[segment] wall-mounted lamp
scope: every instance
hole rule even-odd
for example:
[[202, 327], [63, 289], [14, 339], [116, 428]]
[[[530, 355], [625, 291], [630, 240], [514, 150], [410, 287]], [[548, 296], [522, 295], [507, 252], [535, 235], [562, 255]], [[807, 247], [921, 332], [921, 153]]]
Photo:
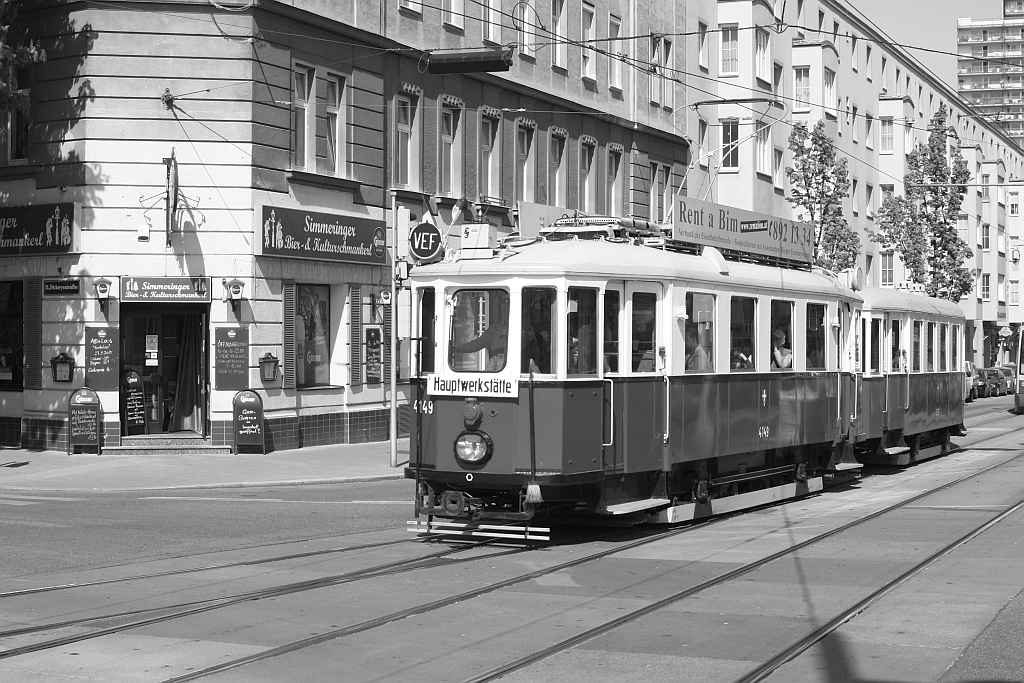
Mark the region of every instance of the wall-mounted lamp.
[[279, 359], [270, 352], [267, 352], [259, 359], [260, 373], [262, 381], [267, 382], [271, 382], [276, 381], [279, 365]]
[[75, 364], [75, 360], [62, 351], [59, 355], [50, 360], [53, 380], [55, 382], [71, 382], [73, 378]]
[[95, 279], [93, 284], [95, 289], [96, 297], [102, 305], [109, 298], [112, 281], [105, 278]]
[[238, 312], [238, 302], [242, 300], [245, 283], [241, 280], [235, 278], [230, 280], [226, 279], [222, 279], [223, 290], [221, 300], [226, 303], [230, 302], [232, 310], [237, 316]]

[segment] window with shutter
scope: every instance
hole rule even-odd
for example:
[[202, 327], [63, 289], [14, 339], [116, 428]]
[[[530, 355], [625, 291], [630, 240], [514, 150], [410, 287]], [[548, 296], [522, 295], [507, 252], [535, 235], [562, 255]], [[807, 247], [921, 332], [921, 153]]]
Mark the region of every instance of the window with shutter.
[[292, 282], [285, 282], [283, 286], [283, 369], [282, 373], [284, 389], [294, 389], [296, 384], [296, 350], [295, 327], [296, 297], [296, 284]]
[[24, 299], [24, 357], [25, 361], [24, 376], [24, 389], [42, 389], [42, 322], [41, 318], [42, 282], [40, 278], [30, 278], [25, 280]]
[[351, 386], [357, 386], [362, 384], [362, 308], [361, 288], [353, 285], [350, 289], [351, 330]]

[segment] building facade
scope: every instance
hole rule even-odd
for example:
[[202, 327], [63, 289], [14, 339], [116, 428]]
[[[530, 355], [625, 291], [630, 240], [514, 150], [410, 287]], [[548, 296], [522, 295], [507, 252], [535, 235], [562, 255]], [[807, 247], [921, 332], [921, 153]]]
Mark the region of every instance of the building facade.
[[[390, 405], [406, 403], [402, 383], [414, 358], [406, 293], [391, 302], [393, 248], [412, 224], [432, 221], [456, 243], [460, 222], [490, 222], [496, 234], [534, 234], [559, 217], [577, 212], [621, 216], [670, 227], [680, 198], [692, 198], [791, 219], [788, 138], [795, 124], [822, 121], [849, 163], [853, 185], [845, 214], [863, 241], [859, 264], [873, 286], [907, 287], [899, 259], [868, 239], [885, 192], [901, 192], [907, 152], [926, 138], [929, 119], [944, 104], [976, 183], [964, 202], [960, 230], [974, 249], [977, 292], [960, 302], [970, 321], [967, 351], [983, 366], [998, 349], [999, 330], [1020, 321], [1016, 179], [1021, 175], [1021, 150], [1008, 135], [849, 5], [835, 1], [669, 0], [445, 0], [437, 5], [416, 0], [247, 2], [229, 6], [191, 0], [93, 5], [56, 1], [26, 5], [14, 32], [41, 42], [49, 60], [11, 75], [32, 96], [29, 114], [9, 113], [0, 164], [0, 365], [0, 432], [3, 444], [45, 448], [66, 446], [70, 394], [80, 388], [94, 389], [102, 406], [104, 446], [185, 433], [211, 446], [231, 444], [238, 392], [251, 390], [264, 404], [267, 449], [387, 439]], [[507, 72], [439, 73], [445, 55], [511, 50]], [[397, 310], [398, 367], [390, 367], [391, 306]], [[125, 388], [129, 375], [141, 388], [141, 400]], [[399, 395], [390, 394], [390, 373], [399, 372]]]

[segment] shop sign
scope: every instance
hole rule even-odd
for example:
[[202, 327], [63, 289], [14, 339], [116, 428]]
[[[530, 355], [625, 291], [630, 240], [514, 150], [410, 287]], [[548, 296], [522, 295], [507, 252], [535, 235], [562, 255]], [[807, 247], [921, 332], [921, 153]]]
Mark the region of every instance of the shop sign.
[[383, 329], [381, 325], [363, 325], [363, 332], [364, 343], [363, 358], [366, 384], [380, 384], [383, 380]]
[[439, 229], [433, 223], [423, 222], [414, 227], [411, 231], [409, 238], [409, 252], [419, 263], [430, 263], [443, 256], [443, 237]]
[[381, 220], [264, 206], [263, 210], [262, 255], [325, 260], [340, 262], [375, 265], [386, 264], [387, 248], [385, 223]]
[[768, 256], [809, 263], [813, 261], [814, 228], [811, 224], [767, 215], [687, 197], [676, 197], [672, 235], [674, 240], [710, 246], [718, 248]]
[[0, 208], [0, 257], [35, 255], [52, 255], [78, 252], [78, 228], [79, 222], [76, 218], [77, 205], [72, 202], [62, 203]]
[[154, 301], [173, 302], [211, 302], [210, 277], [145, 277], [121, 276], [121, 302], [150, 302]]
[[60, 279], [56, 280], [43, 280], [43, 296], [56, 296], [79, 295], [81, 290], [81, 283], [79, 279]]

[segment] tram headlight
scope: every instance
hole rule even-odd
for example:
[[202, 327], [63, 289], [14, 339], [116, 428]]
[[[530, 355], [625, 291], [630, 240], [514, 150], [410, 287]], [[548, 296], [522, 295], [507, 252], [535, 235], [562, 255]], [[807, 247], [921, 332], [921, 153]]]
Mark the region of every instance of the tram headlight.
[[456, 439], [454, 443], [454, 451], [457, 459], [468, 464], [479, 464], [483, 462], [493, 453], [493, 443], [489, 435], [483, 432], [473, 431], [463, 431]]

